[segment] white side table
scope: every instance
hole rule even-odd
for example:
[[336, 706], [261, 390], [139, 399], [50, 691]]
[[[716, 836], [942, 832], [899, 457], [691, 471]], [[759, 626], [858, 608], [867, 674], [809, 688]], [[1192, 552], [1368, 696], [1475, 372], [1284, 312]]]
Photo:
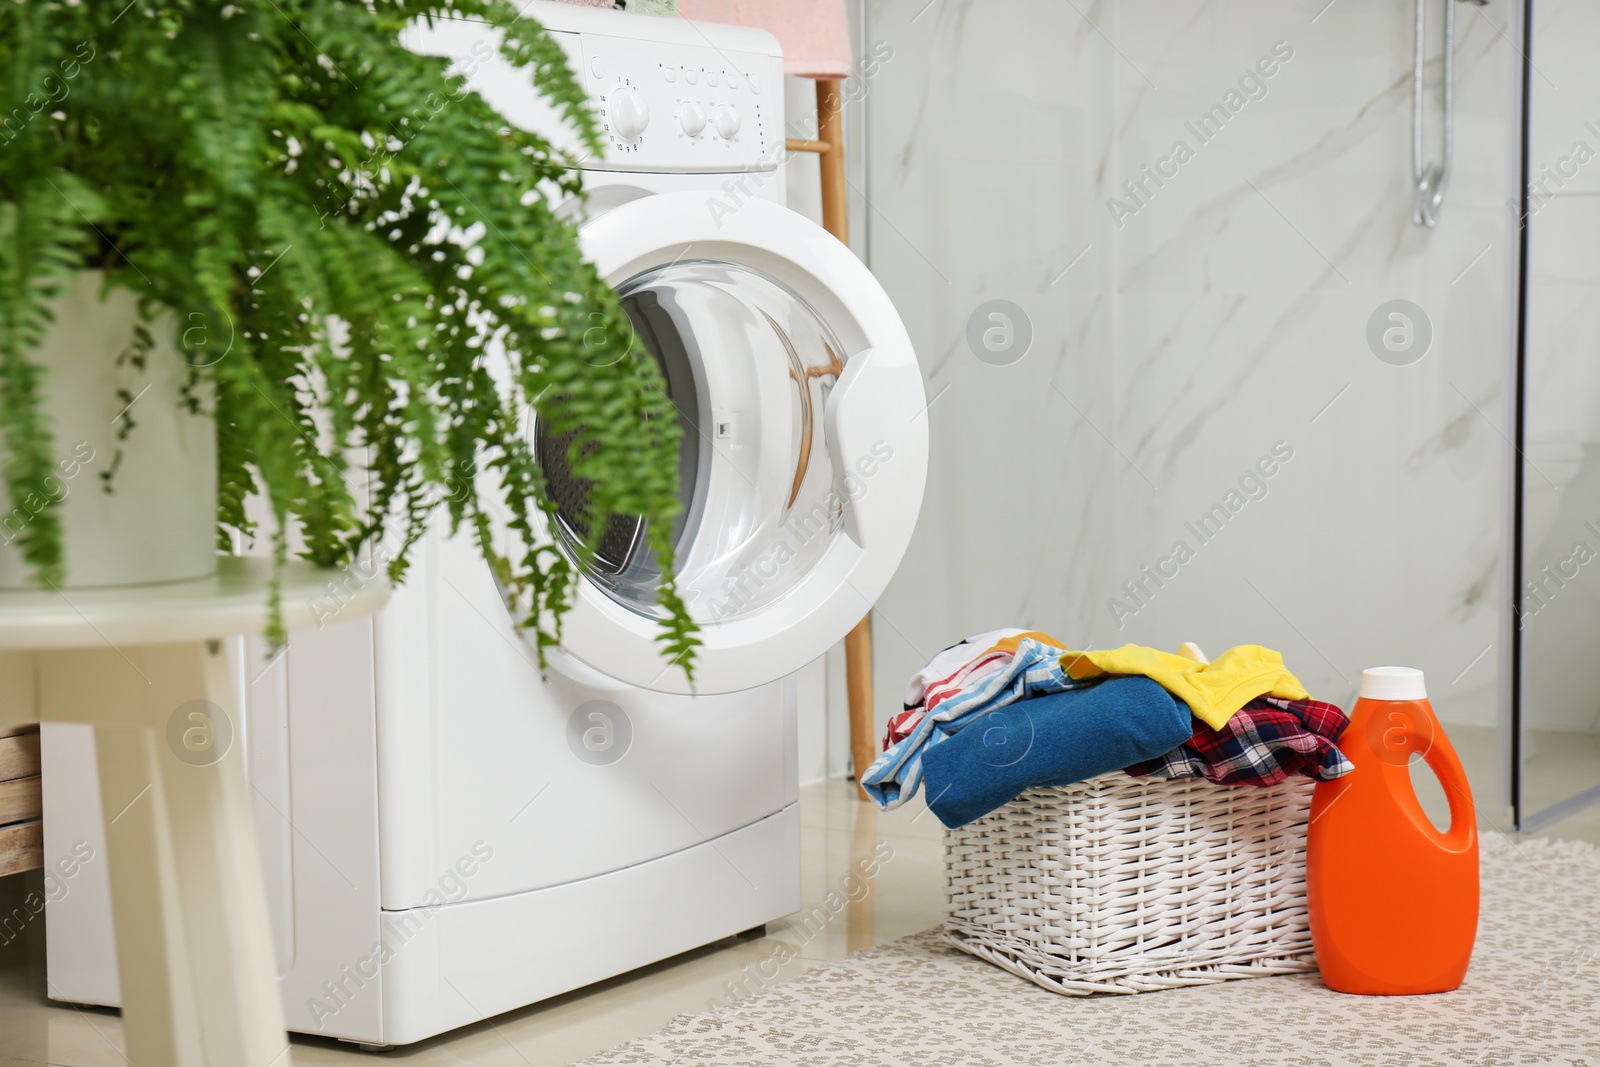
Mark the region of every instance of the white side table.
[[[214, 577], [193, 582], [89, 590], [0, 592], [0, 727], [39, 721], [89, 723], [95, 728], [128, 1056], [133, 1067], [286, 1067], [290, 1062], [250, 797], [222, 637], [265, 628], [271, 566], [264, 560], [228, 557]], [[290, 629], [372, 613], [388, 598], [388, 583], [292, 562], [282, 572], [283, 622]]]

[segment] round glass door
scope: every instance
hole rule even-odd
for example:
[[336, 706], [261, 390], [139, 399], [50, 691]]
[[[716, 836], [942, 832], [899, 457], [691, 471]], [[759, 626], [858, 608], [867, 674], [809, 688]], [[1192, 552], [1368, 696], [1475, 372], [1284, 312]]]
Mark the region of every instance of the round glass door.
[[887, 295], [853, 254], [809, 220], [775, 204], [751, 200], [732, 215], [708, 214], [703, 192], [671, 192], [634, 199], [590, 219], [582, 228], [585, 251], [617, 292], [635, 330], [637, 358], [656, 360], [682, 432], [678, 463], [683, 507], [672, 532], [678, 591], [700, 628], [692, 677], [660, 656], [659, 570], [649, 550], [650, 533], [639, 516], [587, 516], [587, 487], [571, 475], [567, 456], [571, 443], [535, 428], [533, 445], [557, 502], [550, 534], [570, 559], [587, 537], [600, 544], [599, 557], [583, 577], [563, 626], [562, 650], [583, 665], [625, 684], [666, 692], [724, 693], [780, 679], [823, 653], [863, 617], [894, 573], [915, 527], [928, 461], [922, 380], [907, 333]]
[[[815, 567], [842, 526], [844, 498], [833, 491], [836, 472], [821, 422], [827, 399], [846, 363], [841, 344], [814, 310], [794, 291], [751, 267], [716, 261], [685, 261], [647, 270], [618, 287], [619, 297], [632, 322], [640, 353], [656, 360], [680, 424], [679, 481], [683, 507], [675, 531], [679, 592], [697, 623], [724, 622], [757, 611], [785, 595]], [[653, 619], [662, 615], [655, 598], [661, 571], [648, 546], [645, 520], [636, 516], [610, 516], [600, 539], [600, 550], [586, 577], [620, 606]], [[585, 485], [568, 471], [569, 436], [556, 436], [536, 427], [536, 450], [557, 501], [557, 539], [571, 559], [589, 531], [584, 518]]]

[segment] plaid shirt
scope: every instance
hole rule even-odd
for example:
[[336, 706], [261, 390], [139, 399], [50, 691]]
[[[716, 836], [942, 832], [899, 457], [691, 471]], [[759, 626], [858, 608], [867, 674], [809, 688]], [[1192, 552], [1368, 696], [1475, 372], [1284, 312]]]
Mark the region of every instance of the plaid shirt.
[[1203, 777], [1217, 784], [1273, 785], [1296, 773], [1327, 782], [1352, 772], [1355, 768], [1334, 744], [1350, 721], [1336, 705], [1314, 700], [1289, 701], [1265, 696], [1251, 702], [1233, 716], [1220, 731], [1196, 719], [1191, 740], [1166, 755], [1125, 768], [1127, 774], [1172, 779]]

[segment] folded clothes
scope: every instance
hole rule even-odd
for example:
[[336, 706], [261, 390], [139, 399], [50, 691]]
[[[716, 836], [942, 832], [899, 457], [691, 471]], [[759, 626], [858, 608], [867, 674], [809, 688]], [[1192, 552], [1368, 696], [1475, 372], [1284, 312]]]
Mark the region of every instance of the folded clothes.
[[1218, 730], [1196, 719], [1192, 736], [1180, 747], [1161, 756], [1125, 768], [1130, 775], [1176, 779], [1202, 777], [1219, 784], [1272, 785], [1296, 774], [1324, 781], [1339, 778], [1355, 769], [1335, 744], [1350, 721], [1337, 706], [1316, 700], [1285, 700], [1269, 697], [1251, 701]]
[[1169, 752], [1190, 737], [1193, 721], [1188, 709], [1154, 681], [1139, 676], [1107, 680], [1096, 685], [1023, 700], [989, 712], [981, 720], [926, 751], [922, 758], [929, 806], [947, 827], [957, 828], [1005, 805], [1030, 787], [1071, 784]]
[[1285, 668], [1280, 653], [1257, 645], [1242, 645], [1231, 649], [1206, 664], [1182, 655], [1130, 644], [1114, 650], [1065, 652], [1063, 665], [1073, 680], [1092, 680], [1109, 675], [1141, 675], [1152, 679], [1189, 705], [1194, 715], [1215, 729], [1221, 729], [1238, 709], [1257, 697], [1268, 695], [1289, 700], [1306, 700], [1309, 695], [1292, 673]]
[[985, 677], [1005, 670], [1024, 637], [1064, 650], [1065, 644], [1046, 634], [1013, 628], [997, 630], [970, 637], [941, 651], [920, 671], [909, 680], [902, 711], [890, 718], [882, 748], [887, 750], [911, 734], [924, 714], [944, 701], [978, 685]]
[[863, 789], [886, 810], [913, 797], [922, 784], [924, 755], [977, 720], [1021, 700], [1083, 688], [1118, 677], [1146, 677], [1184, 703], [1198, 720], [1215, 730], [1222, 730], [1241, 707], [1262, 696], [1305, 701], [1309, 696], [1275, 651], [1255, 645], [1237, 646], [1210, 662], [1199, 657], [1128, 644], [1119, 649], [1073, 652], [1050, 634], [1007, 628], [977, 635], [942, 651], [909, 681], [904, 710], [890, 719], [884, 742], [885, 751], [860, 778]]
[[986, 649], [980, 656], [985, 663], [962, 676], [958, 683], [928, 689], [934, 704], [903, 713], [911, 720], [903, 726], [903, 734], [858, 777], [862, 789], [885, 809], [892, 809], [914, 796], [922, 781], [922, 755], [986, 714], [1025, 698], [1093, 684], [1071, 680], [1062, 667], [1063, 646], [1044, 635], [1022, 632], [997, 642], [1005, 647]]

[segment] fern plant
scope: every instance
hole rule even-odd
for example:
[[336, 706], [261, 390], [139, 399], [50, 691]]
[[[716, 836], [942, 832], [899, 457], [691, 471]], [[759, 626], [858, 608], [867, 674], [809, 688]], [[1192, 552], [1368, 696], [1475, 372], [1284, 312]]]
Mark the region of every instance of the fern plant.
[[[345, 564], [386, 535], [392, 538], [391, 578], [403, 579], [408, 553], [436, 508], [446, 508], [453, 528], [470, 530], [544, 657], [606, 522], [589, 520], [574, 563], [550, 541], [554, 510], [527, 434], [529, 411], [569, 444], [571, 471], [588, 485], [588, 516], [641, 515], [661, 571], [662, 652], [689, 671], [697, 637], [671, 579], [678, 426], [653, 360], [639, 357], [625, 312], [580, 252], [575, 226], [556, 215], [553, 201], [580, 192], [570, 161], [542, 136], [511, 128], [440, 59], [413, 54], [398, 42], [406, 25], [453, 10], [503, 28], [502, 55], [523, 68], [591, 152], [601, 149], [595, 121], [560, 48], [507, 0], [249, 0], [185, 2], [30, 1], [0, 4], [0, 415], [5, 482], [14, 501], [42, 489], [56, 450], [40, 412], [41, 375], [28, 359], [49, 324], [49, 305], [76, 271], [91, 269], [139, 295], [148, 318], [175, 313], [194, 381], [207, 380], [218, 436], [220, 545], [236, 532], [270, 537], [280, 562], [295, 530], [304, 555], [321, 565]], [[40, 582], [61, 580], [61, 528], [47, 510], [18, 539]], [[275, 524], [257, 532], [244, 509], [252, 493], [269, 501]], [[493, 539], [495, 522], [508, 522], [516, 548], [502, 553]], [[345, 457], [366, 457], [354, 473]]]

